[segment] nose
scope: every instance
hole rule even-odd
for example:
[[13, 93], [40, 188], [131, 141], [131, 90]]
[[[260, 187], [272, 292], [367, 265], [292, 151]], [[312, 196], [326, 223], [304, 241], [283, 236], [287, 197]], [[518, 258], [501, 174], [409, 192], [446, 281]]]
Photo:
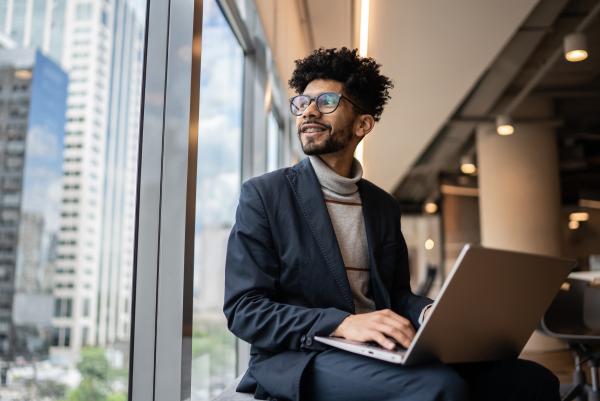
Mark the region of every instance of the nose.
[[311, 117], [317, 117], [321, 114], [318, 109], [316, 105], [316, 100], [312, 98], [309, 104], [304, 111], [303, 110], [302, 117], [303, 119], [307, 119]]

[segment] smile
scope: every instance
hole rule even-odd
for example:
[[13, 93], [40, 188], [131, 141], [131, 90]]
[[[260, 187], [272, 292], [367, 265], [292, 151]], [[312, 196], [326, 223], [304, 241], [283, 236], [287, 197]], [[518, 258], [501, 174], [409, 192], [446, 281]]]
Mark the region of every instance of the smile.
[[309, 124], [305, 124], [301, 126], [301, 133], [310, 134], [312, 134], [324, 132], [329, 130], [329, 128], [323, 125], [319, 124], [316, 124], [310, 123]]

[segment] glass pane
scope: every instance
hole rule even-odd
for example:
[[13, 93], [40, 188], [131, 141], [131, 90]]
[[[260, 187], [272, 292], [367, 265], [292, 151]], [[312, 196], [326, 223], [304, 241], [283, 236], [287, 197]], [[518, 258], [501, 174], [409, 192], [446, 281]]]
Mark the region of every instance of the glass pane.
[[194, 311], [194, 326], [192, 348], [192, 400], [210, 400], [235, 378], [235, 338], [229, 333], [222, 310], [223, 299], [225, 254], [228, 236], [234, 221], [241, 180], [241, 141], [243, 70], [244, 57], [243, 52], [215, 0], [204, 0], [203, 20], [198, 157], [195, 244]]
[[120, 1], [114, 0], [77, 2], [62, 0], [12, 1], [13, 7], [0, 0], [0, 17], [6, 34], [14, 41], [14, 47], [0, 49], [0, 400], [127, 400], [135, 216], [136, 185], [145, 26], [145, 4], [139, 0]]
[[278, 123], [272, 111], [268, 113], [267, 122], [267, 170], [270, 171], [276, 170], [280, 164], [280, 141], [279, 143], [280, 135], [280, 128]]

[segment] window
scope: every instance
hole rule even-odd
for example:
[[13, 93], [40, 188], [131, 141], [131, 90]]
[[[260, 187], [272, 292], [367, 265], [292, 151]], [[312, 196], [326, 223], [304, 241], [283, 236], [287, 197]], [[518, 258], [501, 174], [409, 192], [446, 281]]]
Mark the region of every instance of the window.
[[88, 345], [89, 343], [88, 336], [89, 338], [89, 328], [85, 326], [83, 327], [82, 328], [81, 341], [84, 346]]
[[281, 138], [282, 134], [279, 122], [277, 120], [274, 111], [271, 110], [268, 115], [267, 120], [267, 170], [270, 171], [276, 170], [280, 166], [281, 160]]
[[62, 299], [58, 298], [57, 297], [54, 301], [54, 316], [56, 317], [60, 317], [62, 313]]
[[241, 179], [241, 141], [243, 72], [244, 54], [215, 0], [204, 1], [203, 39], [200, 98], [200, 122], [199, 126], [195, 245], [194, 310], [192, 353], [192, 401], [209, 401], [235, 378], [235, 339], [229, 332], [222, 312], [223, 292], [222, 279], [224, 272], [226, 242], [234, 220]]
[[85, 298], [84, 300], [83, 307], [83, 311], [82, 316], [85, 317], [89, 317], [90, 313], [90, 300], [89, 298]]
[[71, 329], [67, 327], [68, 328], [64, 328], [63, 333], [63, 346], [67, 348], [70, 346], [71, 342]]
[[91, 19], [93, 12], [93, 7], [92, 3], [80, 3], [82, 4], [77, 4], [76, 11], [76, 19], [82, 21], [88, 20]]
[[[5, 43], [15, 42], [14, 48], [0, 47], [0, 58], [5, 62], [0, 69], [1, 95], [0, 116], [0, 246], [9, 252], [0, 251], [0, 317], [7, 318], [0, 323], [0, 365], [4, 366], [3, 376], [11, 378], [0, 387], [0, 399], [42, 399], [52, 401], [88, 398], [100, 401], [127, 399], [128, 389], [129, 332], [121, 329], [132, 326], [132, 315], [122, 310], [123, 299], [132, 300], [133, 271], [137, 186], [139, 120], [142, 101], [143, 60], [137, 57], [145, 50], [147, 1], [45, 0], [0, 0], [0, 24], [9, 23], [1, 29]], [[78, 363], [87, 359], [92, 363], [106, 363], [106, 377], [95, 385], [104, 396], [97, 398]], [[55, 394], [41, 395], [46, 386], [59, 389]], [[96, 354], [90, 355], [86, 347], [92, 347]], [[97, 60], [97, 52], [103, 53], [101, 61]]]
[[60, 318], [65, 317], [67, 318], [72, 317], [72, 299], [68, 298], [54, 298], [54, 317]]

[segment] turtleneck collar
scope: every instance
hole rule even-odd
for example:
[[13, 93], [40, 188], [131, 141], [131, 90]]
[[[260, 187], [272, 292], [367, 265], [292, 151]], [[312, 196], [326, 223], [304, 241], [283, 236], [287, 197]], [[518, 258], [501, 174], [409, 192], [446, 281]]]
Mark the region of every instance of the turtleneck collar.
[[361, 180], [363, 172], [362, 166], [358, 160], [354, 158], [352, 164], [350, 178], [344, 177], [338, 174], [332, 169], [319, 157], [314, 155], [309, 155], [309, 159], [319, 181], [322, 187], [332, 191], [341, 195], [352, 195], [358, 191], [357, 183]]

